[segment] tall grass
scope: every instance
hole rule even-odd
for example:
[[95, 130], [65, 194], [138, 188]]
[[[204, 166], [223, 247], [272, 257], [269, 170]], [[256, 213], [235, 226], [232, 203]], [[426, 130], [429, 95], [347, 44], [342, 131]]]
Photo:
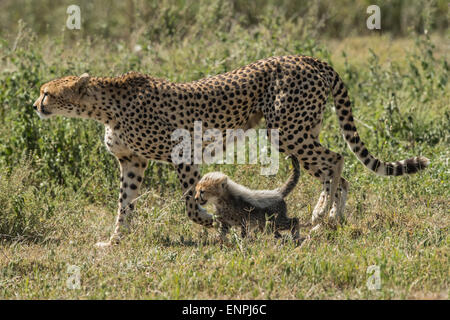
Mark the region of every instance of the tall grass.
[[[165, 0], [161, 1], [149, 0], [130, 0], [115, 2], [104, 0], [93, 1], [81, 0], [77, 2], [81, 9], [83, 25], [81, 32], [86, 39], [94, 35], [109, 39], [120, 39], [132, 42], [142, 34], [148, 41], [159, 42], [164, 40], [177, 41], [194, 32], [199, 36], [214, 30], [226, 31], [237, 23], [248, 29], [256, 27], [271, 15], [281, 20], [292, 21], [296, 23], [303, 21], [314, 22], [314, 30], [316, 34], [328, 37], [346, 37], [352, 35], [366, 35], [371, 33], [364, 25], [368, 15], [366, 11], [367, 7], [374, 4], [380, 6], [382, 14], [382, 30], [398, 36], [404, 36], [412, 32], [422, 33], [426, 30], [444, 32], [448, 29], [448, 6], [446, 0], [393, 0], [387, 1], [355, 0], [323, 1], [291, 0], [233, 0], [229, 1], [221, 0]], [[67, 17], [66, 8], [74, 3], [67, 0], [55, 2], [50, 0], [40, 0], [38, 6], [34, 0], [3, 0], [0, 5], [0, 29], [4, 36], [17, 34], [16, 22], [20, 19], [33, 26], [33, 30], [41, 36], [57, 36], [65, 24]]]

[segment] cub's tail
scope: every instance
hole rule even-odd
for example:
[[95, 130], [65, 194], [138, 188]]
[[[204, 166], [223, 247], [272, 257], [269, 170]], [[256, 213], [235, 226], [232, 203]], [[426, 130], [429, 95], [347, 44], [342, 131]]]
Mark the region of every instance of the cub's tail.
[[298, 160], [297, 157], [291, 155], [290, 157], [292, 162], [293, 168], [294, 169], [292, 173], [288, 179], [282, 187], [278, 188], [278, 190], [284, 199], [291, 191], [292, 191], [298, 182], [300, 175], [300, 165]]

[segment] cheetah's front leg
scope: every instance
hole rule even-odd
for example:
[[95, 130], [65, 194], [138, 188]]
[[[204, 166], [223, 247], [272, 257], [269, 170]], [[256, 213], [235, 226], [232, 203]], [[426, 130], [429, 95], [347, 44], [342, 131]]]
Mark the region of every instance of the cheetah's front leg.
[[145, 170], [148, 164], [148, 160], [145, 159], [136, 155], [131, 155], [125, 156], [118, 157], [121, 174], [120, 183], [119, 206], [114, 231], [109, 241], [96, 243], [96, 246], [101, 247], [109, 246], [113, 244], [117, 244], [125, 233], [127, 232], [131, 221], [131, 216], [135, 206], [135, 199], [139, 196], [139, 192], [143, 179]]
[[197, 165], [191, 165], [182, 163], [175, 166], [177, 170], [178, 177], [182, 187], [183, 195], [186, 201], [186, 210], [189, 218], [196, 223], [202, 225], [206, 227], [212, 227], [213, 223], [213, 218], [204, 208], [197, 204], [194, 197], [195, 187], [197, 183], [200, 179], [200, 175], [199, 170]]

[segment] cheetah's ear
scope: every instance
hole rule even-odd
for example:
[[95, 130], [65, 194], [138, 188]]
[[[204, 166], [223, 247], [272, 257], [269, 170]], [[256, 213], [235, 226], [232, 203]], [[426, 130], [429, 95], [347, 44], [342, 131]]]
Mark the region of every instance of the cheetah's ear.
[[89, 81], [90, 77], [88, 73], [85, 73], [81, 75], [75, 85], [75, 92], [82, 96], [85, 94], [87, 85]]

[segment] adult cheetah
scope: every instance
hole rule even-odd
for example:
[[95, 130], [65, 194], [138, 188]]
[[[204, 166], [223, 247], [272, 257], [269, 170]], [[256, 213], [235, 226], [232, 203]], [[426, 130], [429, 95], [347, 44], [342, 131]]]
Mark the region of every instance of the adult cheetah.
[[[344, 157], [320, 145], [319, 138], [327, 95], [331, 92], [339, 122], [345, 140], [354, 154], [371, 171], [384, 176], [410, 174], [425, 168], [429, 162], [425, 157], [417, 157], [395, 162], [384, 162], [371, 155], [362, 142], [355, 127], [350, 100], [345, 85], [337, 73], [326, 63], [311, 57], [294, 55], [267, 58], [230, 72], [186, 83], [175, 83], [134, 72], [111, 78], [90, 77], [87, 73], [79, 77], [69, 76], [54, 80], [41, 86], [40, 95], [33, 107], [42, 119], [57, 115], [93, 119], [105, 124], [105, 146], [119, 161], [121, 174], [119, 205], [115, 228], [109, 241], [98, 243], [99, 247], [118, 243], [127, 228], [149, 159], [171, 162], [171, 152], [175, 142], [171, 141], [171, 135], [174, 130], [184, 128], [193, 133], [194, 121], [201, 121], [204, 129], [215, 128], [221, 130], [253, 127], [263, 116], [269, 130], [279, 129], [279, 151], [297, 157], [304, 169], [323, 183], [323, 189], [312, 215], [312, 224], [318, 225], [327, 212], [332, 220], [342, 217], [349, 184], [341, 175]], [[183, 192], [186, 197], [186, 208], [189, 219], [206, 227], [212, 226], [212, 216], [196, 203], [193, 194], [196, 183], [200, 178], [198, 164], [177, 164], [176, 168]]]

